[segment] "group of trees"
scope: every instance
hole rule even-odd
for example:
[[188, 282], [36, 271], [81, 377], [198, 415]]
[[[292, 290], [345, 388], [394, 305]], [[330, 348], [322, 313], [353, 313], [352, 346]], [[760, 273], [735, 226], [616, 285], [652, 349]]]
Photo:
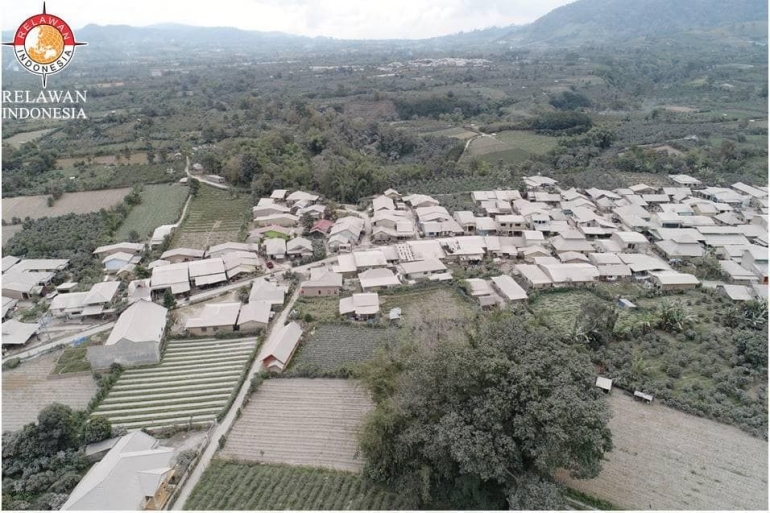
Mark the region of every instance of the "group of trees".
[[2, 469], [3, 487], [2, 507], [6, 510], [56, 510], [62, 506], [89, 466], [82, 449], [87, 444], [102, 441], [112, 436], [112, 429], [108, 419], [100, 417], [90, 419], [86, 411], [73, 411], [70, 407], [54, 402], [39, 413], [36, 423], [31, 423], [14, 432], [4, 432], [2, 436]]
[[545, 333], [537, 331], [512, 314], [502, 314], [499, 318], [480, 320], [475, 333], [462, 342], [443, 339], [426, 348], [407, 344], [378, 352], [374, 359], [360, 368], [357, 374], [371, 391], [377, 407], [366, 419], [359, 445], [366, 460], [364, 473], [367, 478], [384, 483], [408, 497], [415, 508], [466, 509], [558, 509], [563, 507], [562, 490], [553, 477], [558, 468], [566, 469], [573, 477], [588, 478], [599, 474], [603, 455], [613, 447], [607, 423], [610, 415], [605, 399], [593, 385], [594, 373], [587, 355]]

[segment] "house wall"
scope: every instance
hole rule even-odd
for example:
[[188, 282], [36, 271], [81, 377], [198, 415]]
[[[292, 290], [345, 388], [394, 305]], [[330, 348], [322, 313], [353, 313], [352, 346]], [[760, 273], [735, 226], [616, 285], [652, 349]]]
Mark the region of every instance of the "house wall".
[[187, 329], [188, 333], [194, 336], [212, 336], [220, 332], [230, 333], [234, 331], [232, 325], [228, 325], [226, 326], [215, 326], [192, 328]]
[[664, 285], [660, 284], [656, 279], [655, 282], [656, 286], [662, 290], [667, 290], [671, 291], [676, 290], [687, 290], [696, 288], [697, 284], [670, 284]]
[[301, 288], [300, 295], [310, 297], [317, 297], [338, 296], [340, 289], [337, 287], [306, 287]]
[[160, 343], [155, 341], [132, 342], [127, 340], [122, 340], [115, 344], [108, 346], [91, 346], [87, 348], [87, 358], [93, 369], [108, 369], [112, 363], [118, 363], [123, 366], [128, 367], [138, 365], [151, 364], [160, 362]]
[[255, 321], [249, 321], [239, 325], [239, 331], [245, 332], [258, 330], [259, 329], [264, 329], [267, 327], [267, 323], [263, 323]]
[[29, 294], [23, 292], [2, 288], [2, 296], [7, 297], [12, 299], [16, 299], [20, 300], [29, 299]]

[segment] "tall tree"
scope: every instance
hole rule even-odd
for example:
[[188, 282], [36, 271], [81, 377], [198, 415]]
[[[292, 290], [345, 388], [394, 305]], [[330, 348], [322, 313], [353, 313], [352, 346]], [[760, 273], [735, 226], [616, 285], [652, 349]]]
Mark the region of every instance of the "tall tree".
[[[524, 325], [511, 314], [492, 321], [483, 321], [474, 336], [461, 343], [446, 341], [438, 342], [435, 348], [406, 352], [405, 361], [395, 365], [392, 354], [385, 374], [374, 365], [362, 370], [364, 382], [375, 385], [377, 406], [367, 419], [360, 440], [360, 447], [366, 459], [365, 476], [387, 484], [412, 497], [415, 507], [437, 507], [442, 509], [555, 508], [562, 494], [552, 478], [556, 470], [563, 467], [575, 478], [589, 478], [598, 475], [604, 453], [612, 449], [611, 435], [607, 425], [610, 415], [606, 400], [594, 386], [594, 374], [588, 357], [575, 349]], [[392, 372], [403, 366], [404, 372]]]

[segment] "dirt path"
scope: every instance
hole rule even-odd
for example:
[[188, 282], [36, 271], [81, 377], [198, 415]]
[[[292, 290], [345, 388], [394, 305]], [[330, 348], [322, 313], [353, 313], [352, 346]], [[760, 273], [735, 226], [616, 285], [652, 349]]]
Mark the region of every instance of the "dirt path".
[[[236, 412], [243, 403], [247, 391], [251, 383], [251, 379], [260, 369], [262, 363], [255, 359], [230, 409], [225, 417], [216, 427], [197, 465], [183, 487], [171, 510], [182, 510], [186, 502], [218, 448], [218, 442], [221, 437], [227, 434], [230, 428], [236, 419]], [[267, 341], [277, 327], [282, 327], [299, 294], [299, 286], [284, 308], [281, 314], [273, 323], [269, 331], [263, 339]]]
[[589, 481], [574, 480], [561, 476], [570, 487], [605, 500], [623, 509], [690, 510], [768, 510], [768, 444], [741, 431], [737, 428], [683, 413], [659, 404], [643, 405], [617, 390], [610, 399], [614, 416], [610, 422], [615, 448], [607, 457], [601, 476]]

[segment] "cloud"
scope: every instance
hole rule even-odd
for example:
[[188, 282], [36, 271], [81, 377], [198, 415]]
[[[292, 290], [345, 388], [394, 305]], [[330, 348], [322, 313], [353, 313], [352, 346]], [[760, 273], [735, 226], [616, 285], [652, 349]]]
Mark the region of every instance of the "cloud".
[[[413, 0], [220, 0], [216, 2], [196, 2], [177, 0], [127, 0], [106, 2], [102, 0], [47, 0], [48, 12], [61, 16], [74, 27], [81, 27], [89, 23], [143, 26], [170, 22], [201, 26], [230, 26], [248, 30], [278, 31], [301, 35], [333, 37], [343, 39], [371, 39], [424, 38], [496, 26], [527, 23], [570, 0]], [[25, 0], [12, 2], [1, 2], [0, 13], [4, 30], [14, 30], [22, 20], [40, 10], [41, 2], [37, 0]]]

